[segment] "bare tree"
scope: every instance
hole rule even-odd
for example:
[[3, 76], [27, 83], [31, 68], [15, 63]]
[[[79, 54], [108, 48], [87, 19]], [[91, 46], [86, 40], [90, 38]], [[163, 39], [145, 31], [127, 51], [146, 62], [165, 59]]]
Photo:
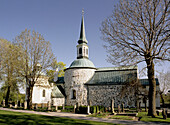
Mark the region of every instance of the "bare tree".
[[170, 10], [169, 8], [170, 4], [170, 0], [120, 0], [119, 4], [114, 8], [112, 15], [102, 22], [101, 30], [103, 37], [107, 44], [104, 46], [109, 54], [107, 60], [113, 64], [120, 65], [135, 65], [139, 63], [144, 61], [147, 65], [147, 73], [149, 81], [149, 108], [148, 115], [155, 117], [156, 115], [155, 95], [156, 93], [156, 84], [154, 70], [155, 65], [155, 61], [160, 60], [165, 60], [170, 61], [170, 42], [169, 44], [170, 36], [170, 15], [169, 17]]
[[32, 104], [32, 97], [33, 87], [36, 82], [38, 79], [41, 73], [41, 72], [45, 72], [47, 68], [51, 67], [52, 61], [53, 63], [54, 57], [50, 46], [50, 42], [44, 40], [43, 36], [37, 32], [33, 31], [32, 32], [29, 30], [25, 29], [17, 38], [16, 36], [16, 44], [22, 48], [22, 55], [21, 60], [23, 60], [21, 66], [22, 68], [23, 66], [23, 71], [20, 72], [20, 75], [21, 73], [24, 78], [25, 76], [26, 84], [26, 89], [27, 87], [26, 93], [27, 97], [26, 98], [28, 104], [28, 108], [31, 108]]

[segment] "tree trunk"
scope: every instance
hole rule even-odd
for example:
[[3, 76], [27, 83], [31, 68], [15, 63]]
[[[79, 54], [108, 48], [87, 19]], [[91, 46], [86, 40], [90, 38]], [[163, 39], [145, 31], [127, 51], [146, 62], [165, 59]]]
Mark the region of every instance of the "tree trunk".
[[165, 108], [165, 104], [163, 96], [163, 93], [161, 91], [160, 95], [162, 102], [163, 108]]
[[10, 93], [10, 86], [8, 86], [6, 94], [5, 102], [5, 106], [8, 106], [9, 97]]
[[28, 88], [28, 98], [27, 103], [28, 109], [31, 109], [32, 107], [32, 96], [33, 88], [34, 87], [30, 86]]
[[149, 87], [149, 105], [148, 116], [150, 116], [155, 117], [156, 115], [156, 97], [155, 99], [156, 93], [156, 82], [154, 76], [154, 66], [153, 59], [149, 56], [145, 58], [147, 59], [146, 60], [148, 72]]

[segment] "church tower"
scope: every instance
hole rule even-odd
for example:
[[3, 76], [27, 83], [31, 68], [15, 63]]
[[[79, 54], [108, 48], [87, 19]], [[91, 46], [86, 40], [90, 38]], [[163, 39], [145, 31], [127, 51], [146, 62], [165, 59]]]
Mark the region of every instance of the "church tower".
[[88, 46], [87, 45], [88, 41], [86, 39], [85, 33], [84, 18], [84, 11], [82, 11], [82, 15], [81, 26], [80, 33], [80, 37], [78, 41], [77, 50], [77, 59], [83, 58], [87, 58], [87, 60], [89, 56], [88, 55], [89, 51], [88, 53]]
[[80, 36], [78, 41], [77, 50], [77, 59], [72, 62], [69, 68], [68, 67], [65, 71], [64, 82], [65, 80], [64, 88], [66, 96], [66, 105], [74, 105], [78, 103], [80, 105], [87, 105], [87, 86], [85, 85], [93, 76], [96, 70], [96, 69], [92, 61], [89, 60], [89, 55], [88, 44], [87, 46], [88, 40], [87, 42], [85, 34], [84, 17], [84, 11], [82, 11], [82, 16], [80, 30]]

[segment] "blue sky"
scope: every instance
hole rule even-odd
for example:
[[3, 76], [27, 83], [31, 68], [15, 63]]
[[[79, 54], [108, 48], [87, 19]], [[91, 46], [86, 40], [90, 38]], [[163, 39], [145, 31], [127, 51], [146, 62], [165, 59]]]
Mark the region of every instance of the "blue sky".
[[[85, 24], [86, 36], [88, 43], [90, 54], [90, 59], [96, 67], [109, 67], [114, 66], [107, 62], [107, 54], [105, 50], [102, 46], [104, 43], [101, 38], [101, 34], [99, 29], [103, 20], [108, 17], [112, 13], [114, 5], [117, 4], [117, 0], [0, 0], [0, 37], [11, 41], [17, 36], [26, 28], [37, 31], [44, 36], [45, 40], [50, 41], [52, 46], [52, 49], [58, 61], [63, 61], [68, 68], [72, 61], [76, 59], [76, 48], [77, 42], [79, 38], [82, 8], [84, 8], [85, 14]], [[164, 67], [166, 71], [169, 68], [168, 63], [166, 63]], [[140, 70], [144, 65], [139, 65]], [[163, 67], [159, 67], [160, 70]]]

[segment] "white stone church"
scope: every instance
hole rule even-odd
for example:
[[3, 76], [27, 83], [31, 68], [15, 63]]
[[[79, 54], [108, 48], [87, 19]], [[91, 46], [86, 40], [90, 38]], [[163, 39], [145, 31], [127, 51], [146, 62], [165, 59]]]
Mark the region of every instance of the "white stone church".
[[[148, 91], [149, 85], [149, 81], [146, 79], [138, 79], [138, 70], [137, 66], [123, 67], [112, 67], [98, 68], [94, 66], [93, 62], [89, 60], [89, 52], [88, 41], [86, 40], [84, 22], [84, 16], [82, 16], [81, 24], [80, 37], [78, 41], [77, 50], [77, 59], [73, 61], [69, 67], [65, 71], [65, 77], [59, 77], [57, 81], [50, 85], [48, 81], [47, 77], [42, 78], [34, 87], [33, 92], [33, 100], [32, 98], [33, 103], [47, 103], [47, 101], [51, 101], [53, 105], [58, 105], [58, 106], [63, 104], [68, 105], [74, 105], [77, 103], [80, 105], [88, 105], [89, 103], [92, 105], [102, 105], [108, 108], [111, 104], [111, 100], [114, 99], [115, 104], [116, 108], [118, 104], [124, 103], [125, 107], [135, 107], [137, 102], [136, 97], [133, 92], [135, 90], [129, 90], [133, 93], [127, 93], [122, 97], [120, 93], [123, 86], [128, 83], [134, 81], [139, 80], [142, 86], [143, 86], [144, 92]], [[160, 96], [157, 92], [156, 99], [156, 107], [160, 107]], [[141, 106], [144, 106], [144, 101], [143, 97], [140, 97]], [[156, 79], [157, 91], [159, 91], [159, 84], [158, 79]], [[147, 104], [148, 106], [148, 99]]]

